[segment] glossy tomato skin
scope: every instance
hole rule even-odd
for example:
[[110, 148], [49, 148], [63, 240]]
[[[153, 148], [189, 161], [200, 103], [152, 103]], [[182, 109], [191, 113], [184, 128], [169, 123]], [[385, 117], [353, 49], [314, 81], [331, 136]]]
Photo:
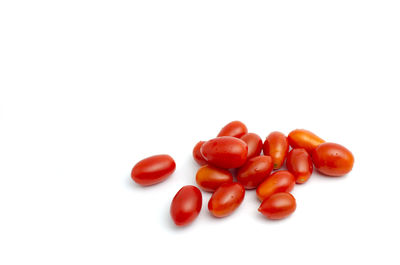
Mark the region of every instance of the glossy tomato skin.
[[237, 175], [237, 181], [241, 184], [247, 189], [254, 189], [267, 178], [270, 174], [273, 168], [272, 160], [270, 156], [265, 156], [263, 155], [261, 156], [254, 157], [250, 159], [238, 170]]
[[239, 207], [243, 200], [245, 195], [245, 189], [241, 184], [232, 182], [233, 183], [226, 183], [221, 185], [214, 193], [211, 197], [208, 204], [208, 208], [211, 213], [216, 217], [224, 217], [230, 215], [235, 209]]
[[295, 177], [296, 183], [299, 184], [305, 183], [310, 177], [313, 171], [313, 166], [312, 161], [310, 156], [305, 149], [301, 148], [297, 148], [291, 150], [288, 155], [286, 163], [287, 168]]
[[163, 181], [175, 171], [176, 165], [172, 157], [168, 155], [156, 155], [144, 159], [138, 162], [133, 168], [131, 174], [131, 178], [137, 183], [143, 186], [147, 186], [151, 185], [156, 184]]
[[316, 147], [321, 144], [325, 142], [325, 141], [313, 133], [307, 130], [301, 129], [296, 129], [289, 133], [288, 138], [289, 143], [292, 148], [304, 148], [310, 155]]
[[202, 195], [200, 191], [196, 186], [188, 185], [183, 187], [177, 192], [172, 201], [170, 209], [170, 214], [174, 222], [178, 226], [184, 226], [189, 224], [195, 220], [199, 214], [202, 206]]
[[228, 183], [233, 182], [233, 177], [231, 172], [225, 169], [221, 169], [213, 166], [211, 165], [205, 165], [200, 168], [197, 172], [196, 177], [196, 181], [199, 187], [206, 191], [213, 192], [221, 185], [225, 183]]
[[335, 143], [323, 143], [317, 147], [314, 151], [312, 155], [312, 159], [317, 170], [325, 175], [332, 176], [342, 176], [348, 173], [352, 170], [354, 162], [354, 157], [352, 153], [345, 147]]
[[239, 121], [233, 121], [229, 123], [222, 128], [218, 135], [218, 137], [225, 136], [230, 136], [234, 137], [239, 138], [248, 132], [246, 125]]
[[272, 174], [257, 187], [256, 194], [260, 201], [262, 201], [268, 198], [272, 195], [276, 193], [283, 192], [290, 192], [293, 188], [295, 184], [295, 178], [292, 173], [286, 170], [280, 170], [282, 171], [277, 171]]
[[247, 133], [240, 138], [240, 139], [244, 141], [248, 146], [248, 150], [247, 159], [257, 156], [259, 156], [261, 152], [263, 144], [261, 138], [257, 134], [253, 133]]
[[207, 162], [202, 155], [200, 151], [200, 150], [202, 146], [205, 142], [206, 141], [199, 141], [195, 146], [193, 149], [193, 157], [196, 162], [200, 165], [206, 165], [207, 163]]
[[289, 150], [289, 143], [287, 138], [283, 133], [279, 132], [271, 132], [264, 142], [263, 147], [263, 151], [264, 155], [268, 155], [271, 156], [273, 162], [274, 168], [275, 169], [277, 169], [281, 168], [284, 162]]
[[263, 201], [260, 206], [258, 210], [260, 212], [266, 217], [273, 220], [278, 220], [286, 217], [290, 215], [295, 211], [296, 207], [296, 201], [294, 197], [290, 193], [286, 192], [282, 192], [280, 193], [276, 193], [272, 195], [268, 198]]
[[248, 149], [247, 144], [243, 141], [237, 138], [229, 136], [224, 136], [212, 139], [204, 143], [200, 150], [202, 155], [208, 163], [213, 165], [217, 167], [228, 169], [229, 168], [236, 168], [242, 166], [246, 162]]

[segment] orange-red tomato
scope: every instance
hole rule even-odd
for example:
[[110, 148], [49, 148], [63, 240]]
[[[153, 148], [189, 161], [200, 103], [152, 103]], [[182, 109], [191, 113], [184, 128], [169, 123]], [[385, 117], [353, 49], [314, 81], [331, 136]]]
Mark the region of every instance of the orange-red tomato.
[[236, 168], [242, 166], [246, 162], [248, 149], [247, 144], [243, 141], [237, 138], [229, 136], [224, 136], [212, 139], [204, 143], [200, 150], [203, 156], [207, 162], [218, 167], [225, 168]]
[[196, 177], [196, 181], [199, 187], [206, 191], [210, 191], [212, 192], [216, 190], [219, 186], [225, 183], [228, 183], [233, 182], [233, 177], [230, 171], [223, 169], [217, 168], [213, 166], [209, 165], [205, 165], [200, 168], [197, 172]]
[[247, 127], [242, 122], [238, 121], [233, 121], [229, 123], [222, 128], [218, 135], [218, 137], [225, 136], [230, 136], [239, 138], [248, 132]]
[[288, 138], [289, 143], [292, 148], [304, 148], [310, 155], [314, 149], [319, 145], [325, 142], [325, 141], [313, 133], [309, 131], [302, 129], [296, 129], [289, 133]]
[[347, 149], [343, 146], [333, 143], [323, 143], [316, 148], [312, 154], [312, 158], [315, 166], [317, 170], [323, 174], [330, 176], [341, 176], [346, 174], [352, 170], [354, 162], [354, 158], [352, 153]]
[[262, 201], [269, 197], [273, 194], [281, 192], [290, 192], [293, 188], [295, 184], [295, 178], [292, 173], [286, 170], [281, 170], [283, 171], [277, 171], [272, 174], [258, 186], [256, 191], [258, 199]]
[[174, 222], [178, 226], [183, 226], [188, 224], [194, 221], [199, 214], [202, 206], [202, 195], [200, 191], [197, 187], [190, 185], [183, 187], [177, 192], [172, 201], [170, 209], [170, 214]]
[[260, 155], [262, 148], [262, 142], [261, 137], [254, 133], [248, 133], [244, 135], [240, 138], [240, 139], [247, 143], [248, 147], [248, 150], [247, 159]]
[[306, 182], [310, 177], [313, 171], [313, 166], [312, 161], [310, 156], [305, 149], [301, 148], [297, 148], [291, 150], [288, 155], [286, 163], [287, 169], [295, 176], [296, 182], [297, 184], [301, 184]]
[[221, 185], [214, 193], [210, 199], [208, 205], [209, 210], [214, 216], [219, 217], [224, 217], [230, 215], [235, 209], [239, 207], [244, 198], [245, 194], [245, 189], [241, 184], [232, 182], [233, 183], [226, 183]]
[[263, 201], [260, 206], [258, 210], [260, 212], [266, 217], [270, 219], [276, 220], [284, 218], [288, 216], [294, 212], [296, 208], [296, 200], [291, 194], [286, 192], [276, 193], [272, 195], [268, 198]]
[[207, 162], [202, 155], [200, 151], [201, 147], [205, 142], [206, 141], [199, 141], [195, 146], [192, 153], [193, 153], [193, 157], [196, 162], [200, 165], [206, 165], [207, 163]]
[[144, 159], [138, 162], [133, 168], [131, 174], [131, 178], [137, 183], [143, 186], [147, 186], [151, 185], [156, 184], [163, 181], [175, 171], [176, 165], [172, 157], [168, 155], [156, 155]]
[[274, 169], [278, 169], [282, 166], [287, 155], [289, 150], [289, 145], [287, 137], [282, 133], [280, 132], [271, 132], [264, 142], [263, 147], [263, 151], [264, 155], [268, 155], [271, 156], [273, 163]]
[[254, 189], [269, 176], [273, 168], [272, 160], [270, 156], [265, 156], [264, 155], [260, 156], [254, 157], [250, 159], [240, 168], [237, 173], [237, 181], [243, 185], [247, 189]]

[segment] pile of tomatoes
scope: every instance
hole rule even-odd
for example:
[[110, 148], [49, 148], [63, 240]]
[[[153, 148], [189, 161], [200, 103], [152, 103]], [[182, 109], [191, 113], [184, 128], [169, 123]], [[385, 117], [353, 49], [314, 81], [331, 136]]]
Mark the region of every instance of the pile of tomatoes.
[[[261, 203], [258, 209], [264, 216], [270, 219], [282, 219], [293, 213], [296, 208], [296, 200], [290, 193], [296, 184], [301, 184], [307, 182], [313, 171], [314, 166], [321, 174], [329, 176], [342, 176], [351, 171], [354, 163], [354, 158], [351, 152], [339, 144], [326, 142], [316, 135], [309, 131], [301, 129], [294, 130], [287, 136], [280, 132], [273, 132], [268, 135], [264, 142], [256, 133], [248, 133], [247, 127], [240, 121], [233, 121], [222, 128], [217, 137], [208, 141], [201, 141], [196, 144], [193, 150], [193, 158], [201, 166], [198, 170], [196, 176], [196, 183], [202, 190], [213, 193], [208, 203], [209, 212], [216, 217], [224, 217], [229, 215], [239, 207], [245, 197], [245, 190], [256, 189], [256, 194]], [[179, 226], [187, 225], [194, 221], [199, 214], [202, 206], [202, 194], [198, 187], [190, 185], [181, 188], [176, 194], [171, 203], [170, 214], [175, 224]], [[131, 175], [132, 179], [139, 184], [144, 186], [156, 184], [164, 180], [175, 171], [175, 161], [168, 155], [156, 155], [140, 161], [133, 168]], [[286, 170], [279, 170], [286, 160]]]

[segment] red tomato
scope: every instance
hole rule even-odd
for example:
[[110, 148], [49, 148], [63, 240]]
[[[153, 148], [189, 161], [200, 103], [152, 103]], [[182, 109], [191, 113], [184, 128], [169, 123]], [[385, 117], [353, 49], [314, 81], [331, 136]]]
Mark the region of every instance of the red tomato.
[[222, 128], [218, 135], [218, 137], [225, 136], [230, 136], [239, 138], [248, 132], [247, 127], [242, 122], [238, 121], [232, 121]]
[[287, 137], [282, 133], [280, 132], [273, 132], [269, 134], [269, 135], [266, 139], [263, 145], [263, 151], [264, 155], [267, 155], [271, 156], [273, 163], [274, 169], [280, 169], [283, 164], [289, 150], [289, 145]]
[[260, 206], [258, 210], [266, 217], [270, 219], [276, 220], [284, 218], [288, 216], [294, 212], [296, 208], [296, 201], [294, 197], [289, 193], [285, 192], [276, 193], [271, 196], [263, 201]]
[[209, 165], [205, 165], [200, 168], [197, 172], [196, 177], [196, 181], [199, 187], [200, 186], [203, 190], [208, 191], [215, 191], [221, 184], [233, 182], [233, 177], [230, 171], [223, 169], [217, 168], [213, 166]]
[[206, 165], [207, 163], [207, 162], [202, 155], [200, 151], [201, 147], [205, 142], [206, 141], [199, 141], [195, 146], [192, 153], [193, 153], [193, 157], [196, 162], [200, 165]]
[[173, 158], [168, 155], [156, 155], [144, 159], [138, 162], [133, 168], [131, 174], [132, 179], [137, 183], [143, 186], [147, 186], [155, 184], [160, 182], [164, 180], [175, 171], [176, 166]]
[[197, 187], [190, 185], [183, 187], [177, 192], [172, 201], [170, 209], [170, 214], [174, 222], [178, 226], [183, 226], [188, 224], [194, 221], [199, 214], [202, 206], [202, 195], [200, 191]]
[[296, 129], [289, 133], [288, 138], [289, 143], [292, 148], [304, 148], [310, 155], [314, 149], [319, 145], [325, 142], [325, 141], [313, 133], [309, 131], [302, 129]]
[[248, 146], [248, 150], [247, 159], [260, 155], [262, 148], [262, 141], [260, 137], [257, 134], [253, 133], [248, 133], [244, 135], [240, 138], [240, 139], [244, 141]]
[[250, 159], [238, 170], [237, 177], [237, 181], [241, 184], [247, 189], [254, 189], [269, 176], [273, 168], [272, 160], [270, 156], [258, 156]]
[[312, 158], [315, 166], [317, 170], [323, 174], [330, 176], [341, 176], [346, 174], [352, 170], [354, 162], [354, 158], [352, 154], [349, 150], [342, 146], [338, 144], [332, 143], [323, 143], [316, 148], [312, 154]]
[[312, 161], [310, 156], [305, 149], [301, 148], [297, 148], [291, 150], [288, 155], [286, 163], [287, 169], [295, 176], [296, 182], [297, 184], [301, 184], [306, 182], [310, 177], [313, 171], [313, 166]]
[[248, 149], [247, 144], [243, 141], [237, 138], [229, 136], [222, 137], [218, 137], [205, 142], [201, 148], [201, 153], [207, 162], [218, 167], [225, 168], [236, 168], [242, 166], [246, 162]]
[[245, 189], [240, 183], [226, 183], [221, 185], [214, 193], [210, 199], [208, 205], [209, 210], [214, 216], [219, 217], [224, 217], [230, 215], [235, 209], [239, 207], [244, 198], [245, 193]]
[[258, 198], [262, 201], [269, 197], [273, 194], [281, 192], [290, 192], [293, 188], [295, 184], [295, 177], [289, 171], [283, 170], [281, 171], [277, 171], [275, 172], [271, 175], [258, 186], [256, 191]]

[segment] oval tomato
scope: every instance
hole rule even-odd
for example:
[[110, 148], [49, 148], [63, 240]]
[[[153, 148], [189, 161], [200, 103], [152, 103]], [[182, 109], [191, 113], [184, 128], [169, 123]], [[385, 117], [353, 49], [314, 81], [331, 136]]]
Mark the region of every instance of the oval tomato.
[[174, 222], [178, 226], [183, 226], [188, 224], [194, 221], [199, 214], [202, 206], [202, 195], [200, 191], [197, 187], [190, 185], [183, 187], [177, 192], [172, 201], [170, 209], [170, 214]]
[[286, 170], [281, 170], [283, 171], [277, 171], [272, 174], [257, 187], [256, 193], [258, 198], [262, 201], [267, 198], [269, 197], [273, 194], [281, 192], [290, 192], [293, 188], [295, 184], [295, 178], [292, 173]]
[[315, 166], [317, 170], [323, 174], [330, 176], [341, 176], [346, 174], [352, 170], [354, 162], [354, 158], [352, 153], [347, 149], [343, 146], [333, 143], [323, 143], [316, 148], [312, 154], [312, 158]]
[[291, 194], [286, 192], [276, 193], [272, 195], [268, 198], [262, 202], [258, 210], [260, 212], [266, 217], [270, 219], [276, 220], [284, 218], [288, 216], [294, 212], [296, 208], [296, 200]]
[[313, 171], [313, 166], [312, 161], [310, 156], [305, 149], [301, 148], [297, 148], [291, 150], [288, 155], [286, 163], [287, 169], [295, 176], [296, 182], [297, 184], [301, 184], [306, 182], [310, 177]]
[[223, 137], [218, 137], [210, 140], [204, 143], [200, 150], [203, 156], [207, 162], [218, 167], [225, 168], [236, 168], [242, 166], [246, 162], [248, 149], [247, 144], [243, 141], [237, 138], [229, 136], [225, 136]]
[[218, 137], [225, 136], [230, 136], [239, 138], [248, 132], [247, 127], [242, 122], [238, 121], [233, 121], [229, 123], [222, 128], [218, 135]]
[[206, 165], [207, 163], [207, 162], [202, 155], [200, 151], [200, 150], [202, 146], [205, 142], [206, 141], [199, 141], [195, 146], [192, 153], [193, 155], [194, 160], [200, 165]]
[[131, 178], [137, 183], [143, 186], [147, 186], [155, 184], [160, 182], [164, 180], [174, 172], [176, 166], [174, 160], [168, 155], [156, 155], [144, 159], [138, 162], [133, 168], [131, 174]]
[[208, 204], [208, 209], [214, 216], [219, 217], [224, 217], [230, 215], [235, 209], [239, 207], [244, 198], [245, 194], [245, 189], [241, 184], [232, 182], [233, 183], [226, 183], [221, 185], [214, 193], [211, 197]]
[[280, 132], [271, 132], [264, 142], [263, 147], [263, 151], [264, 155], [267, 155], [271, 156], [273, 163], [274, 169], [280, 169], [283, 164], [288, 153], [289, 149], [289, 145], [287, 137], [282, 133]]
[[248, 150], [247, 159], [260, 155], [262, 148], [262, 142], [261, 137], [254, 133], [248, 133], [244, 135], [240, 138], [240, 139], [244, 141], [248, 146]]
[[238, 170], [237, 175], [237, 181], [241, 184], [247, 189], [254, 189], [269, 176], [273, 168], [272, 160], [270, 156], [258, 156], [250, 159]]
[[206, 191], [210, 191], [212, 192], [216, 190], [221, 184], [233, 182], [233, 177], [230, 171], [223, 169], [217, 168], [213, 166], [209, 165], [205, 165], [200, 168], [197, 172], [196, 177], [196, 181], [200, 188], [201, 188]]
[[309, 131], [302, 129], [296, 129], [289, 133], [288, 138], [289, 143], [292, 148], [304, 148], [310, 155], [314, 149], [319, 145], [325, 142], [325, 141], [313, 133]]

